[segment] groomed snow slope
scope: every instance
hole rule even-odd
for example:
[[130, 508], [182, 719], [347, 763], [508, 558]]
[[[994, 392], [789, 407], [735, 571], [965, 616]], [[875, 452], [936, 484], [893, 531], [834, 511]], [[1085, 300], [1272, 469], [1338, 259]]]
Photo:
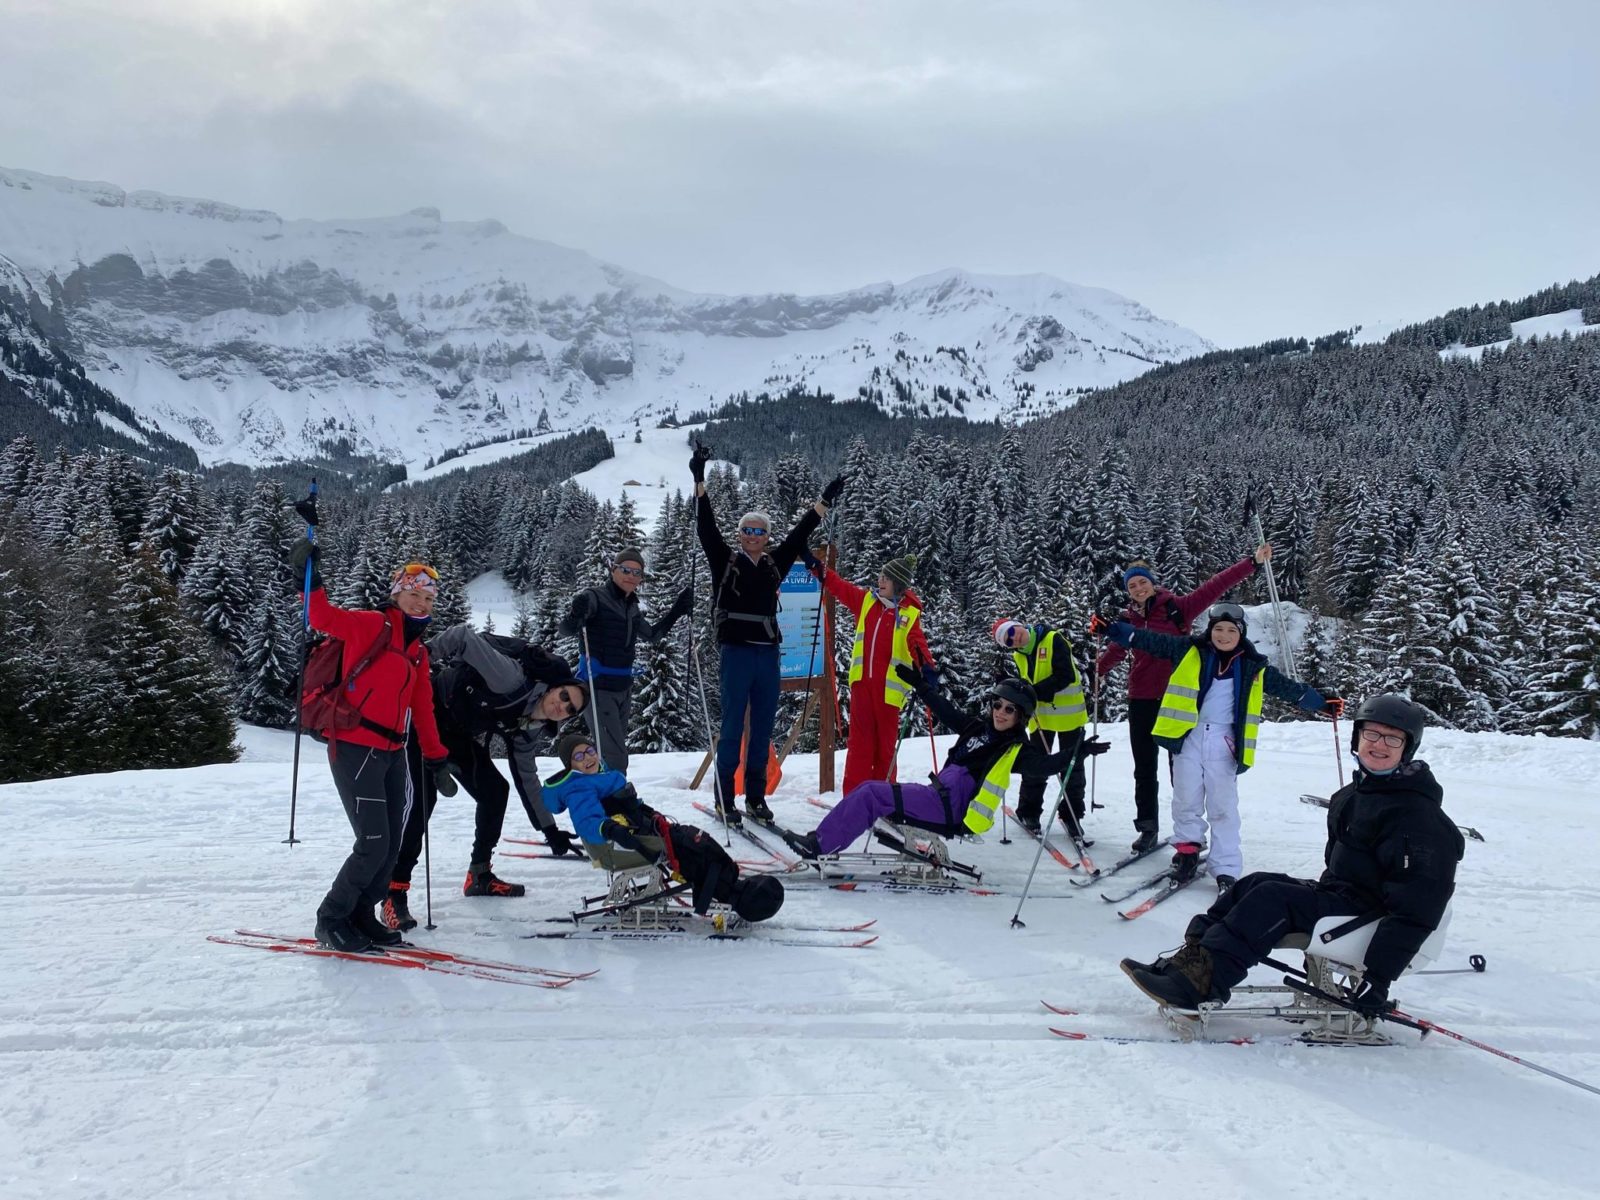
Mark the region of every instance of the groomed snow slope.
[[[1600, 1100], [1443, 1038], [1372, 1051], [1275, 1046], [1067, 1043], [1046, 1033], [1048, 1024], [1159, 1036], [1164, 1027], [1116, 968], [1117, 958], [1169, 949], [1211, 890], [1203, 883], [1130, 925], [1091, 891], [1028, 901], [1025, 931], [1008, 929], [1014, 898], [794, 892], [779, 919], [878, 920], [878, 945], [851, 951], [740, 943], [665, 944], [531, 943], [517, 936], [600, 883], [585, 864], [499, 858], [501, 872], [530, 886], [524, 900], [464, 899], [459, 893], [473, 810], [465, 795], [442, 804], [433, 829], [436, 932], [416, 940], [498, 958], [601, 971], [561, 993], [212, 945], [204, 936], [243, 925], [308, 933], [316, 903], [348, 846], [349, 832], [315, 746], [303, 767], [298, 847], [285, 847], [288, 736], [247, 732], [248, 761], [227, 767], [106, 775], [0, 788], [11, 819], [0, 853], [7, 922], [0, 1021], [0, 1195], [12, 1200], [490, 1195], [504, 1197], [1063, 1197], [1573, 1197], [1594, 1195], [1590, 1144]], [[1480, 827], [1489, 841], [1469, 844], [1445, 967], [1484, 953], [1489, 973], [1409, 979], [1396, 992], [1411, 1009], [1568, 1073], [1600, 1082], [1600, 1043], [1589, 1024], [1600, 998], [1600, 896], [1589, 856], [1600, 745], [1429, 732], [1429, 753], [1456, 819]], [[1294, 797], [1335, 785], [1328, 725], [1269, 726], [1259, 766], [1241, 780], [1248, 866], [1304, 874], [1318, 869], [1324, 815]], [[1091, 827], [1108, 861], [1131, 832], [1126, 737], [1112, 726]], [[679, 817], [693, 816], [684, 786], [698, 756], [638, 757], [633, 775], [643, 796]], [[963, 850], [998, 888], [1020, 889], [1035, 845], [991, 839]], [[815, 761], [792, 760], [774, 804], [782, 821], [809, 828]], [[1035, 888], [1065, 895], [1066, 872], [1046, 858]], [[927, 745], [905, 747], [907, 778], [926, 770]], [[1080, 1010], [1077, 1018], [1046, 1015], [1041, 996]], [[529, 834], [514, 802], [506, 833]]]

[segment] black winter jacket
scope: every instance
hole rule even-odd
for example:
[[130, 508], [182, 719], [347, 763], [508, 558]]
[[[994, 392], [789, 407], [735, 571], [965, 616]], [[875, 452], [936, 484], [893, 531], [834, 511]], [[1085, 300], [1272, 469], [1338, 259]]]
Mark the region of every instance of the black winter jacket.
[[579, 677], [592, 674], [597, 689], [611, 691], [628, 691], [631, 685], [638, 639], [653, 641], [666, 634], [677, 620], [689, 612], [689, 604], [675, 605], [659, 620], [653, 622], [643, 615], [638, 595], [626, 593], [611, 580], [578, 593], [558, 628], [562, 635], [577, 635], [581, 629], [588, 634], [588, 648], [597, 665], [589, 671], [584, 660], [580, 660]]
[[1365, 911], [1384, 916], [1366, 955], [1367, 976], [1387, 983], [1397, 979], [1442, 918], [1454, 890], [1455, 870], [1466, 849], [1462, 835], [1441, 807], [1442, 789], [1425, 763], [1414, 760], [1384, 777], [1357, 770], [1354, 780], [1330, 799], [1325, 870], [1318, 883], [1348, 896]]
[[781, 542], [755, 561], [725, 541], [718, 529], [709, 496], [703, 494], [697, 498], [697, 533], [711, 570], [713, 611], [716, 615], [718, 644], [730, 645], [777, 645], [781, 640], [776, 621], [779, 588], [821, 519], [814, 508], [809, 509]]
[[913, 689], [943, 723], [960, 737], [946, 758], [946, 764], [960, 766], [981, 783], [1003, 754], [1014, 744], [1022, 746], [1012, 765], [1012, 774], [1033, 778], [1045, 778], [1063, 774], [1073, 767], [1083, 729], [1061, 734], [1058, 751], [1046, 754], [1027, 737], [1025, 726], [1020, 723], [1005, 733], [998, 732], [989, 719], [965, 713], [946, 697], [930, 688], [919, 679]]

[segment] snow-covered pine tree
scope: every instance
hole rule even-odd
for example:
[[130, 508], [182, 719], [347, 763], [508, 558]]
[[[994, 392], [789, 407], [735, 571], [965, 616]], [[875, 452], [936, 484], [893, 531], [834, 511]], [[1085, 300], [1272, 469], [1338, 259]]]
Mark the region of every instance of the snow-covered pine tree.
[[697, 740], [694, 730], [697, 719], [691, 721], [690, 710], [692, 700], [684, 676], [684, 660], [680, 647], [671, 637], [641, 644], [641, 655], [643, 672], [634, 689], [631, 711], [629, 745], [642, 753], [659, 753], [690, 749]]
[[126, 731], [126, 768], [168, 768], [232, 761], [238, 755], [233, 743], [235, 727], [227, 679], [214, 665], [204, 636], [180, 616], [175, 594], [149, 554], [135, 559], [135, 568], [123, 572], [114, 598], [119, 621], [113, 659], [122, 690], [121, 725]]
[[183, 579], [183, 595], [191, 604], [201, 627], [230, 660], [238, 661], [243, 652], [251, 599], [249, 577], [243, 556], [246, 548], [230, 526], [220, 520], [203, 537], [197, 548], [189, 571]]
[[1543, 662], [1530, 664], [1523, 705], [1527, 713], [1524, 724], [1529, 731], [1552, 735], [1600, 739], [1600, 555], [1566, 538], [1560, 538], [1544, 563], [1548, 578], [1540, 590]]
[[292, 727], [296, 709], [295, 688], [298, 680], [302, 649], [302, 616], [299, 601], [263, 589], [257, 594], [245, 638], [244, 652], [240, 663], [237, 708], [240, 720], [275, 728]]
[[181, 585], [184, 575], [199, 545], [202, 529], [199, 494], [193, 477], [168, 467], [162, 474], [155, 488], [140, 537], [140, 547], [153, 553], [164, 576], [175, 586]]

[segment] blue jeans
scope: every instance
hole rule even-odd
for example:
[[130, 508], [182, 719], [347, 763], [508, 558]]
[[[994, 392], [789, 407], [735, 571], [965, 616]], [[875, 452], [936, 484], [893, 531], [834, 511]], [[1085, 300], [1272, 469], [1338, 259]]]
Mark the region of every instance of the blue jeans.
[[748, 748], [744, 774], [745, 792], [748, 802], [765, 800], [767, 763], [779, 696], [780, 658], [779, 646], [724, 645], [720, 647], [720, 681], [722, 716], [716, 766], [719, 802], [731, 805], [734, 800], [734, 775], [738, 766], [747, 706], [749, 713]]

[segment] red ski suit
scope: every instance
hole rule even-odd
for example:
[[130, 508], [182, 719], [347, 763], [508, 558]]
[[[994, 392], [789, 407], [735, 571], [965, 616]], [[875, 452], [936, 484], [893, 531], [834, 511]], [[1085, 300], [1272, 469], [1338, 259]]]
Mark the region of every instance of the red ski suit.
[[[850, 728], [842, 793], [846, 794], [862, 782], [895, 779], [895, 754], [901, 712], [885, 700], [897, 610], [877, 601], [868, 613], [863, 633], [863, 676], [850, 687]], [[823, 589], [859, 619], [868, 591], [849, 582], [831, 570], [824, 571]], [[908, 644], [915, 665], [933, 664], [919, 618], [908, 631]], [[900, 604], [922, 608], [922, 602], [910, 589], [902, 594]]]
[[[428, 651], [419, 639], [406, 646], [402, 621], [395, 620], [389, 649], [376, 657], [355, 682], [355, 693], [350, 697], [362, 716], [382, 727], [403, 734], [409, 725], [416, 730], [425, 760], [445, 759], [448, 753], [439, 738], [434, 709]], [[309, 620], [312, 627], [342, 640], [342, 673], [358, 664], [385, 628], [385, 613], [374, 610], [344, 610], [331, 604], [322, 588], [316, 588], [309, 595]], [[401, 745], [364, 726], [338, 732], [337, 740], [382, 750], [395, 750]]]

